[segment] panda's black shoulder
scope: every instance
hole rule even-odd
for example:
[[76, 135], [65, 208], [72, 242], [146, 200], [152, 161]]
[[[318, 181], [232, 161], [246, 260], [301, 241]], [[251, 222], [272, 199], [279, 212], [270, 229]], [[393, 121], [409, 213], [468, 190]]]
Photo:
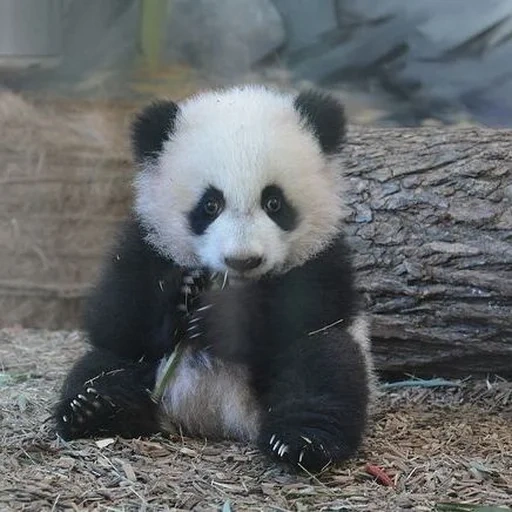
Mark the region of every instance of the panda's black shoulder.
[[360, 312], [362, 303], [355, 286], [355, 277], [349, 247], [343, 235], [339, 235], [334, 241], [319, 254], [302, 265], [292, 269], [269, 286], [263, 288], [262, 293], [266, 294], [265, 302], [273, 304], [272, 311], [272, 321], [266, 320], [269, 325], [283, 325], [282, 315], [291, 316], [288, 321], [290, 325], [295, 327], [291, 328], [291, 333], [296, 328], [312, 331], [342, 319], [344, 325], [350, 325]]
[[147, 231], [135, 216], [131, 215], [121, 223], [114, 235], [106, 252], [106, 258], [104, 261], [104, 271], [110, 268], [115, 269], [120, 273], [126, 273], [127, 275], [137, 275], [144, 267], [148, 271], [152, 269], [156, 270], [163, 265], [168, 265], [170, 262], [164, 258], [150, 244], [147, 240]]
[[133, 218], [129, 218], [121, 227], [102, 265], [99, 278], [87, 300], [84, 315], [84, 326], [90, 341], [94, 346], [109, 350], [126, 358], [135, 359], [143, 355], [148, 356], [150, 352], [158, 352], [161, 343], [160, 335], [155, 332], [167, 307], [169, 296], [177, 287], [178, 271], [174, 263], [158, 254], [146, 241], [144, 228]]
[[336, 288], [341, 290], [348, 296], [354, 295], [354, 286], [355, 276], [353, 267], [352, 254], [348, 243], [344, 235], [340, 233], [325, 249], [302, 265], [290, 271], [291, 275], [289, 281], [297, 280], [307, 282], [312, 291], [316, 290]]

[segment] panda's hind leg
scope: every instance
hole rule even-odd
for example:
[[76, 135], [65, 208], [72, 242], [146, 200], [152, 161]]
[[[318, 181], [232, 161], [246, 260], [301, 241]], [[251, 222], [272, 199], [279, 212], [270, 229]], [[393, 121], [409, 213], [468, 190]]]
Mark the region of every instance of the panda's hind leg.
[[157, 407], [150, 396], [156, 373], [156, 363], [130, 362], [121, 359], [109, 352], [97, 349], [93, 349], [82, 357], [74, 366], [68, 375], [61, 391], [61, 397], [53, 412], [59, 435], [66, 440], [88, 437], [115, 435], [129, 438], [158, 432]]
[[275, 459], [312, 472], [318, 472], [332, 463], [339, 463], [353, 456], [359, 447], [365, 428], [367, 414], [369, 381], [367, 364], [361, 348], [348, 332], [339, 332], [335, 334], [319, 335], [317, 340], [310, 337], [300, 339], [275, 359], [273, 374], [268, 383], [268, 390], [264, 397], [264, 403], [267, 409], [263, 420], [259, 438], [260, 449]]

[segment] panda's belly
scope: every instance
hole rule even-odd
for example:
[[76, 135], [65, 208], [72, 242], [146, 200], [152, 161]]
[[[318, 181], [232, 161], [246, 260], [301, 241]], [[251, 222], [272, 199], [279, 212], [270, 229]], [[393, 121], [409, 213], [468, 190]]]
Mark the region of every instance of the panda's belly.
[[[173, 374], [161, 397], [160, 420], [162, 429], [170, 433], [182, 431], [185, 435], [239, 440], [244, 441], [253, 441], [257, 438], [260, 422], [260, 408], [250, 388], [247, 369], [243, 366], [225, 363], [205, 356], [193, 356], [189, 350], [185, 349]], [[159, 382], [165, 367], [166, 360], [162, 360], [157, 373], [157, 382]]]

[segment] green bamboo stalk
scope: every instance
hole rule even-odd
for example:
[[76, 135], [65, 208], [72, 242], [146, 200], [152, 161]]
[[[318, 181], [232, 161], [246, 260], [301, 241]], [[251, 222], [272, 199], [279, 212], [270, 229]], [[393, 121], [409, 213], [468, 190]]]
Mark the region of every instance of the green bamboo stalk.
[[140, 37], [143, 56], [150, 70], [154, 71], [158, 68], [163, 37], [164, 20], [166, 20], [168, 15], [168, 9], [172, 0], [141, 0], [141, 32]]
[[177, 367], [180, 361], [183, 350], [182, 342], [179, 342], [172, 353], [169, 357], [167, 361], [161, 377], [160, 381], [156, 383], [155, 388], [151, 396], [151, 397], [155, 403], [160, 402], [164, 394], [166, 389], [170, 383]]

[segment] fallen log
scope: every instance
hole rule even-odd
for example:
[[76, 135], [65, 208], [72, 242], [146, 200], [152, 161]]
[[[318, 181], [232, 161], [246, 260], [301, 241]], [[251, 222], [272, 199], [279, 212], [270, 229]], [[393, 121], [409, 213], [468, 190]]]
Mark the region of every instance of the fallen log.
[[348, 172], [351, 211], [348, 228], [359, 276], [359, 288], [365, 293], [373, 321], [373, 344], [378, 368], [388, 375], [409, 372], [418, 375], [462, 375], [494, 373], [512, 377], [512, 132], [473, 128], [455, 129], [373, 129], [358, 126], [350, 133], [343, 162]]

